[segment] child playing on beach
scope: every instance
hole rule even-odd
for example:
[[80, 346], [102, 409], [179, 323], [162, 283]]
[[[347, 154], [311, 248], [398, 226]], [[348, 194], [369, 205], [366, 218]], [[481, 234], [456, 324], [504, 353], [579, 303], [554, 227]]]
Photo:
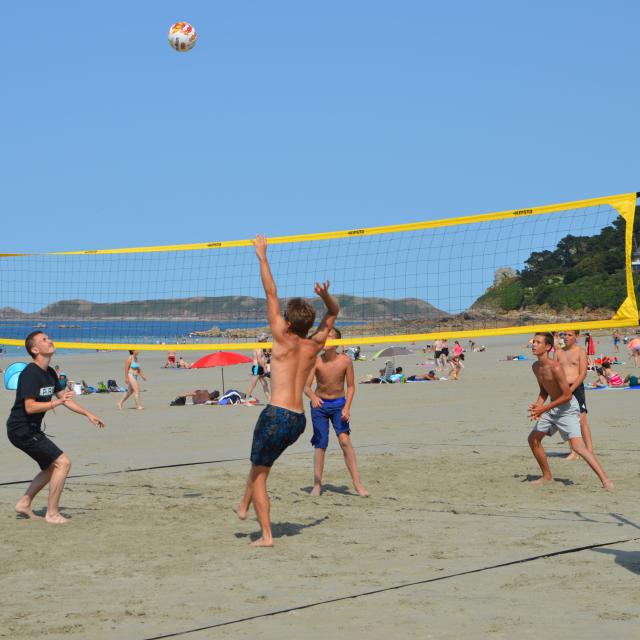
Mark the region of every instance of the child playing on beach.
[[[328, 446], [330, 420], [343, 452], [345, 463], [353, 481], [354, 488], [360, 496], [367, 497], [368, 493], [362, 485], [356, 459], [356, 455], [350, 439], [350, 410], [355, 392], [354, 370], [351, 359], [343, 354], [338, 354], [335, 346], [325, 347], [323, 354], [317, 357], [315, 364], [310, 373], [304, 391], [311, 401], [311, 415], [313, 427], [313, 436], [310, 443], [314, 446], [314, 485], [310, 495], [319, 496], [321, 493], [325, 454]], [[341, 333], [335, 326], [329, 334], [329, 338], [342, 338]], [[311, 387], [315, 377], [316, 384], [315, 392]], [[345, 382], [347, 389], [345, 398]]]
[[463, 366], [462, 361], [463, 355], [456, 356], [454, 355], [449, 361], [450, 371], [449, 369], [449, 374], [453, 380], [458, 380]]
[[[270, 397], [269, 386], [267, 377], [268, 371], [267, 350], [261, 348], [253, 350], [253, 361], [251, 371], [251, 382], [248, 390], [246, 394], [246, 399], [250, 398], [258, 382], [260, 382], [268, 404]], [[266, 342], [269, 336], [263, 332], [257, 338], [257, 342]]]
[[[558, 361], [549, 358], [549, 353], [555, 342], [551, 333], [536, 333], [533, 338], [532, 347], [533, 355], [537, 357], [537, 362], [533, 364], [532, 369], [539, 385], [539, 394], [536, 401], [529, 406], [530, 420], [536, 420], [535, 426], [529, 435], [528, 440], [532, 452], [542, 471], [542, 477], [534, 481], [535, 484], [549, 482], [553, 479], [545, 451], [542, 445], [542, 439], [559, 431], [563, 440], [570, 442], [572, 450], [584, 459], [598, 476], [605, 489], [613, 489], [614, 485], [607, 477], [594, 454], [587, 449], [581, 437], [579, 414], [580, 410], [577, 400], [573, 397], [562, 368]], [[551, 402], [545, 404], [546, 399], [550, 397]]]
[[[555, 356], [563, 371], [569, 387], [579, 406], [580, 412], [580, 421], [581, 433], [584, 444], [589, 451], [593, 452], [591, 433], [587, 417], [588, 411], [586, 405], [586, 400], [584, 383], [587, 373], [587, 355], [585, 350], [578, 344], [579, 330], [569, 330], [564, 332], [564, 348], [557, 350]], [[572, 450], [565, 459], [570, 460], [576, 460], [579, 456]]]
[[327, 310], [316, 332], [307, 338], [315, 320], [315, 309], [302, 298], [293, 298], [288, 301], [285, 314], [281, 314], [280, 304], [275, 283], [267, 259], [267, 240], [259, 234], [253, 243], [259, 260], [261, 277], [267, 300], [267, 316], [273, 338], [273, 346], [271, 360], [271, 394], [270, 403], [261, 413], [254, 430], [251, 454], [251, 467], [244, 495], [236, 511], [240, 519], [246, 519], [249, 507], [252, 502], [261, 528], [262, 536], [251, 544], [257, 547], [273, 547], [273, 539], [270, 520], [270, 504], [267, 492], [267, 478], [274, 462], [303, 432], [306, 424], [302, 396], [306, 381], [319, 353], [323, 348], [339, 312], [339, 303], [328, 293], [329, 283], [315, 284], [314, 291], [323, 301]]
[[54, 344], [43, 331], [36, 331], [29, 334], [25, 341], [25, 348], [34, 361], [27, 365], [20, 375], [16, 392], [16, 399], [7, 422], [7, 432], [10, 442], [37, 462], [41, 470], [35, 477], [14, 508], [16, 512], [25, 518], [37, 518], [32, 510], [32, 500], [49, 483], [49, 494], [45, 521], [60, 525], [68, 520], [59, 512], [59, 504], [64, 485], [71, 466], [71, 461], [42, 431], [42, 421], [47, 411], [63, 404], [72, 411], [88, 418], [91, 423], [98, 427], [104, 427], [104, 421], [83, 408], [72, 399], [74, 392], [66, 390], [49, 364], [56, 350]]

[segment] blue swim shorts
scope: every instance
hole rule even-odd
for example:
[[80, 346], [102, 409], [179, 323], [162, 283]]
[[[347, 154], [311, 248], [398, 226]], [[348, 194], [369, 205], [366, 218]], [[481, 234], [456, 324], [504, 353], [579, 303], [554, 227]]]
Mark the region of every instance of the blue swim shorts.
[[342, 411], [346, 402], [345, 397], [333, 399], [323, 399], [323, 405], [318, 408], [311, 407], [311, 414], [313, 429], [313, 436], [310, 442], [314, 447], [324, 449], [328, 448], [329, 432], [329, 421], [331, 421], [337, 437], [343, 433], [350, 434], [350, 426], [348, 422], [342, 420]]
[[277, 458], [283, 453], [286, 448], [295, 442], [304, 431], [306, 424], [306, 418], [304, 413], [298, 413], [284, 408], [271, 405], [267, 405], [260, 414], [254, 430], [250, 460], [255, 465], [271, 467]]

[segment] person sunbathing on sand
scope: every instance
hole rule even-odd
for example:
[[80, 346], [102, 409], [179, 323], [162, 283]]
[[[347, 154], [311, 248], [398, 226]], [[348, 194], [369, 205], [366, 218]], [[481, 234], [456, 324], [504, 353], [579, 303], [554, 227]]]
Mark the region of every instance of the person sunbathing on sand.
[[620, 387], [623, 386], [624, 382], [622, 378], [619, 374], [613, 372], [612, 370], [610, 361], [606, 361], [602, 363], [602, 365], [596, 368], [597, 380], [590, 388]]
[[[564, 441], [569, 441], [573, 451], [584, 459], [600, 479], [605, 489], [613, 489], [613, 482], [609, 480], [594, 454], [588, 450], [582, 439], [580, 425], [580, 408], [577, 400], [573, 396], [559, 361], [549, 358], [549, 353], [555, 342], [551, 333], [536, 333], [533, 338], [532, 350], [538, 361], [531, 366], [539, 386], [539, 393], [535, 402], [529, 406], [530, 419], [537, 421], [528, 438], [531, 450], [542, 471], [542, 477], [532, 482], [538, 484], [552, 481], [553, 478], [542, 442], [543, 438], [558, 431]], [[548, 397], [551, 401], [545, 404]]]
[[415, 374], [411, 375], [406, 379], [409, 381], [438, 381], [439, 379], [436, 374], [434, 370], [430, 370], [427, 374]]

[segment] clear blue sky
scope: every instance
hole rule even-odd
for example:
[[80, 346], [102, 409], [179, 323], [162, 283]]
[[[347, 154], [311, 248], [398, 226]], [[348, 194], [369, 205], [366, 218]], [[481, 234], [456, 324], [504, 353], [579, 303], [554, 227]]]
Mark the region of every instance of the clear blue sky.
[[[1, 118], [2, 229], [0, 251], [42, 251], [207, 241], [248, 237], [258, 231], [277, 235], [404, 222], [513, 208], [640, 189], [638, 165], [639, 55], [637, 44], [640, 4], [632, 2], [481, 2], [433, 3], [425, 1], [239, 1], [53, 2], [38, 0], [4, 5]], [[196, 49], [183, 55], [170, 49], [165, 38], [170, 23], [180, 19], [192, 22], [200, 34]]]

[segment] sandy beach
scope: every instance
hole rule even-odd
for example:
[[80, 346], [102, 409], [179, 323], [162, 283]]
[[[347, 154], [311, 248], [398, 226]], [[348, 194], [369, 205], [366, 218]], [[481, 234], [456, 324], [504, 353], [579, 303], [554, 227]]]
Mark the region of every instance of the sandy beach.
[[[168, 406], [173, 397], [196, 388], [221, 389], [220, 370], [162, 370], [165, 353], [141, 353], [140, 362], [148, 379], [141, 398], [146, 410], [117, 409], [118, 394], [87, 395], [78, 400], [108, 423], [102, 431], [62, 407], [46, 417], [47, 432], [74, 461], [61, 509], [73, 519], [61, 527], [16, 518], [12, 508], [37, 466], [3, 437], [0, 453], [0, 637], [16, 639], [204, 638], [325, 638], [338, 633], [344, 638], [527, 638], [636, 638], [640, 621], [640, 507], [638, 503], [638, 422], [640, 391], [587, 391], [587, 399], [595, 449], [617, 489], [607, 493], [585, 463], [561, 460], [567, 449], [558, 436], [545, 440], [556, 482], [540, 487], [528, 483], [540, 473], [527, 445], [527, 406], [538, 394], [530, 361], [504, 362], [506, 354], [525, 353], [526, 336], [485, 339], [486, 352], [468, 354], [461, 380], [389, 385], [358, 385], [352, 412], [352, 434], [369, 499], [354, 493], [335, 436], [331, 434], [322, 497], [311, 497], [312, 466], [311, 425], [276, 464], [269, 483], [276, 547], [262, 550], [247, 547], [259, 532], [253, 511], [244, 523], [233, 512], [245, 485], [252, 430], [261, 407]], [[122, 380], [125, 353], [89, 352], [54, 357], [72, 380]], [[249, 381], [248, 365], [224, 368], [226, 387], [246, 391]], [[426, 372], [422, 351], [395, 359], [409, 373]], [[378, 371], [382, 361], [356, 362], [357, 380]], [[8, 415], [15, 393], [0, 390], [1, 415]], [[624, 377], [633, 367], [624, 347], [618, 369]], [[614, 355], [610, 337], [602, 337], [596, 351]], [[0, 366], [26, 357], [12, 350]], [[41, 514], [47, 496], [40, 495], [34, 505]], [[363, 354], [377, 350], [363, 345]]]

